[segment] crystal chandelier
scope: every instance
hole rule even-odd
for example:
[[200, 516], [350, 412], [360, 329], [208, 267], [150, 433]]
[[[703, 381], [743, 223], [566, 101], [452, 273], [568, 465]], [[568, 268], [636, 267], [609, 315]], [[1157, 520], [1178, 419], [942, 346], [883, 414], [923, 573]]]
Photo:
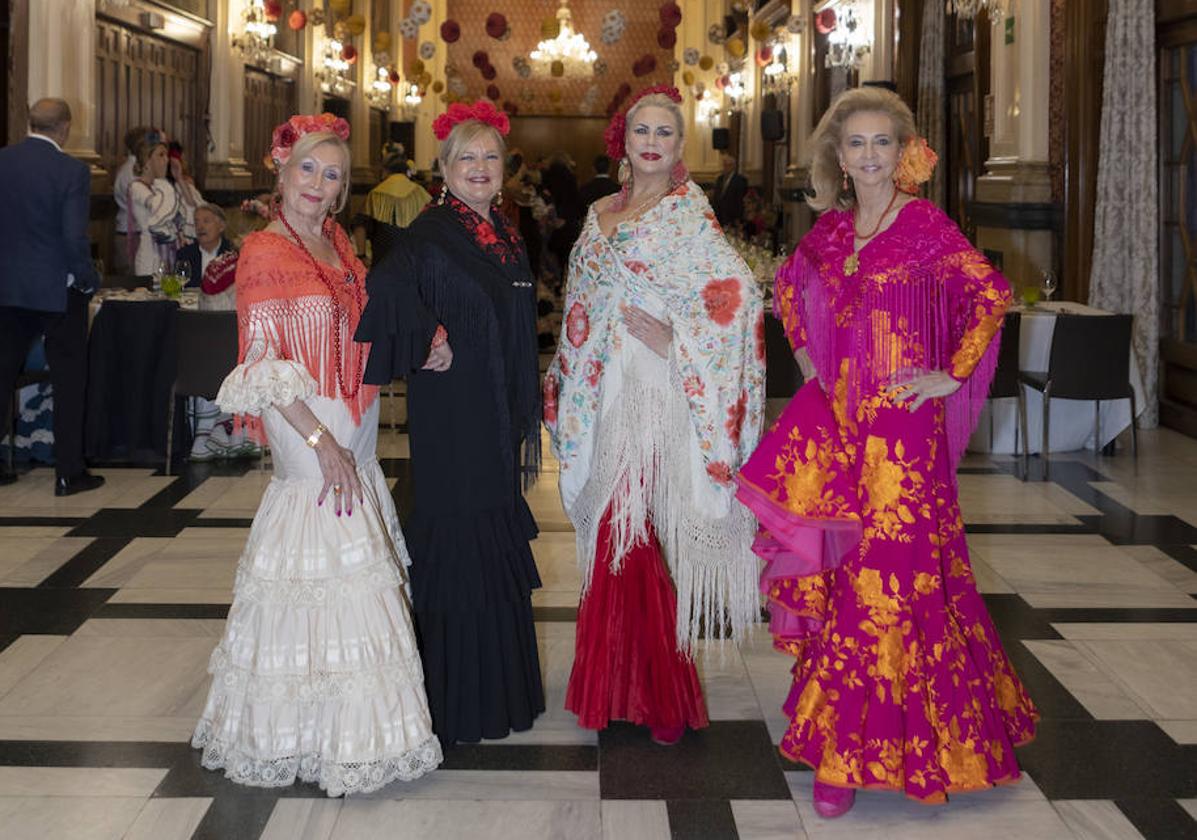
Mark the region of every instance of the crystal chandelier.
[[[585, 36], [573, 30], [572, 19], [567, 0], [561, 0], [561, 5], [556, 15], [560, 30], [554, 38], [540, 41], [536, 49], [530, 52], [530, 56], [542, 70], [548, 70], [553, 76], [566, 75], [587, 75], [592, 74], [597, 55], [591, 48]], [[558, 61], [562, 67], [560, 71], [552, 68]]]
[[352, 90], [353, 84], [349, 77], [351, 73], [351, 63], [343, 57], [344, 46], [339, 40], [331, 39], [325, 42], [321, 61], [322, 66], [315, 75], [320, 82], [322, 92], [335, 96], [345, 96]]
[[852, 2], [846, 2], [841, 8], [835, 29], [829, 34], [828, 49], [825, 58], [825, 68], [842, 68], [850, 70], [858, 67], [871, 52], [872, 41], [870, 29], [864, 23], [864, 19], [856, 16]]
[[995, 25], [1011, 12], [1011, 7], [1013, 0], [946, 0], [946, 10], [948, 14], [954, 14], [960, 18], [972, 20], [983, 10], [987, 12], [991, 24]]
[[273, 39], [277, 32], [277, 26], [267, 19], [264, 0], [248, 0], [242, 10], [242, 34], [233, 38], [233, 42], [247, 61], [260, 65], [268, 64], [273, 56]]

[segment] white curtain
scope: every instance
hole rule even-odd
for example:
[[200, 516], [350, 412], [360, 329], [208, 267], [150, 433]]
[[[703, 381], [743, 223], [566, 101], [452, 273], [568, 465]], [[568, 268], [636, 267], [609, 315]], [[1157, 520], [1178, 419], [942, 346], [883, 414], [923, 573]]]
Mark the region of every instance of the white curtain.
[[1133, 345], [1146, 396], [1140, 425], [1149, 429], [1158, 425], [1158, 340], [1159, 326], [1157, 118], [1155, 27], [1155, 0], [1109, 0], [1105, 55], [1093, 255], [1089, 305], [1134, 316]]
[[920, 46], [916, 124], [919, 132], [941, 159], [941, 165], [937, 166], [931, 180], [927, 186], [927, 197], [937, 205], [943, 207], [945, 203], [945, 185], [942, 162], [946, 153], [944, 117], [945, 109], [945, 80], [944, 76], [945, 48], [945, 4], [940, 0], [933, 0], [924, 4]]

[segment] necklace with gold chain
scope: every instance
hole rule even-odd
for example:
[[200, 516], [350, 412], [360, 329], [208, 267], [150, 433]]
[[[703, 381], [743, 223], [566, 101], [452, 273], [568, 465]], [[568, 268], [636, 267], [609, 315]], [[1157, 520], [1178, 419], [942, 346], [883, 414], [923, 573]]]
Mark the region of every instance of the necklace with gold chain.
[[[859, 234], [856, 229], [856, 216], [854, 211], [853, 218], [853, 231], [855, 239], [862, 240], [862, 243], [866, 243], [878, 234], [882, 224], [898, 198], [899, 191], [894, 189], [892, 197], [871, 232], [866, 235]], [[859, 268], [859, 250], [855, 248], [854, 240], [852, 253], [843, 261], [843, 272], [847, 277], [855, 274]]]

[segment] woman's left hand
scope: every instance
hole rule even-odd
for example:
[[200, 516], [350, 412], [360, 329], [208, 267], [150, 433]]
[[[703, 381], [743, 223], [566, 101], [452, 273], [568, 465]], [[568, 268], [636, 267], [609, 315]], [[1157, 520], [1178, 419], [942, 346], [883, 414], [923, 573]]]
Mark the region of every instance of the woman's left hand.
[[672, 339], [672, 329], [669, 323], [657, 319], [638, 307], [630, 306], [624, 310], [623, 316], [625, 324], [630, 335], [642, 342], [661, 358], [666, 358]]
[[908, 407], [914, 413], [928, 400], [948, 397], [960, 388], [962, 383], [943, 371], [934, 371], [890, 385], [886, 391], [886, 395], [899, 405]]

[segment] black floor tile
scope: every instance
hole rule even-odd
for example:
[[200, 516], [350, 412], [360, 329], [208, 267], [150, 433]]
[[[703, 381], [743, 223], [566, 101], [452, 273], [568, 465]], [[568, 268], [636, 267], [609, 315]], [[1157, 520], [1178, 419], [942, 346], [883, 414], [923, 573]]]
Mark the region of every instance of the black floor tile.
[[112, 589], [50, 589], [2, 587], [0, 591], [0, 638], [12, 635], [35, 634], [67, 635], [72, 633], [118, 590]]
[[1189, 813], [1174, 800], [1141, 798], [1117, 800], [1116, 804], [1146, 840], [1197, 840], [1197, 824]]
[[230, 607], [228, 604], [206, 604], [194, 603], [172, 604], [128, 603], [108, 603], [100, 607], [92, 617], [98, 619], [226, 619]]
[[193, 509], [154, 508], [128, 509], [104, 508], [69, 532], [68, 536], [129, 537], [175, 537], [198, 517], [202, 511]]
[[213, 517], [197, 518], [187, 524], [187, 528], [219, 528], [234, 529], [238, 528], [247, 529], [251, 527], [253, 521], [252, 518], [234, 517], [223, 518]]
[[90, 767], [99, 768], [161, 768], [172, 767], [188, 758], [193, 751], [186, 743], [152, 742], [128, 742], [44, 741], [4, 740], [0, 743], [0, 766]]
[[1197, 544], [1197, 528], [1174, 516], [1168, 515], [1141, 515], [1131, 514], [1130, 518], [1103, 516], [1098, 531], [1108, 540], [1116, 545], [1190, 545]]
[[277, 802], [277, 796], [257, 796], [246, 795], [216, 798], [210, 805], [202, 820], [191, 836], [191, 840], [258, 840], [268, 822]]
[[503, 770], [526, 771], [596, 771], [599, 765], [598, 749], [594, 746], [572, 745], [504, 744], [498, 742], [478, 744], [456, 744], [444, 750], [444, 761], [440, 769], [453, 770], [483, 770], [490, 771]]
[[39, 584], [39, 588], [73, 588], [81, 585], [132, 541], [124, 537], [101, 537], [93, 540], [55, 571], [49, 575]]
[[647, 728], [616, 722], [600, 733], [600, 788], [603, 799], [656, 799], [679, 800], [706, 799], [790, 799], [790, 794], [765, 724], [760, 721], [713, 721], [708, 728], [695, 732], [688, 730], [680, 743], [670, 747], [656, 745], [650, 740]]
[[1192, 571], [1197, 572], [1197, 549], [1190, 545], [1178, 545], [1174, 546], [1161, 546], [1160, 549], [1166, 554]]
[[739, 835], [729, 801], [709, 800], [670, 800], [666, 802], [671, 840], [739, 840]]
[[1177, 744], [1152, 721], [1090, 721], [1045, 719], [1040, 721], [1036, 739], [1018, 751], [1019, 762], [1049, 799], [1129, 799], [1147, 796], [1155, 798], [1197, 798], [1197, 746]]
[[577, 622], [578, 607], [533, 607], [533, 621], [548, 622]]
[[87, 521], [86, 517], [50, 517], [28, 516], [0, 516], [0, 529], [11, 527], [75, 527]]

